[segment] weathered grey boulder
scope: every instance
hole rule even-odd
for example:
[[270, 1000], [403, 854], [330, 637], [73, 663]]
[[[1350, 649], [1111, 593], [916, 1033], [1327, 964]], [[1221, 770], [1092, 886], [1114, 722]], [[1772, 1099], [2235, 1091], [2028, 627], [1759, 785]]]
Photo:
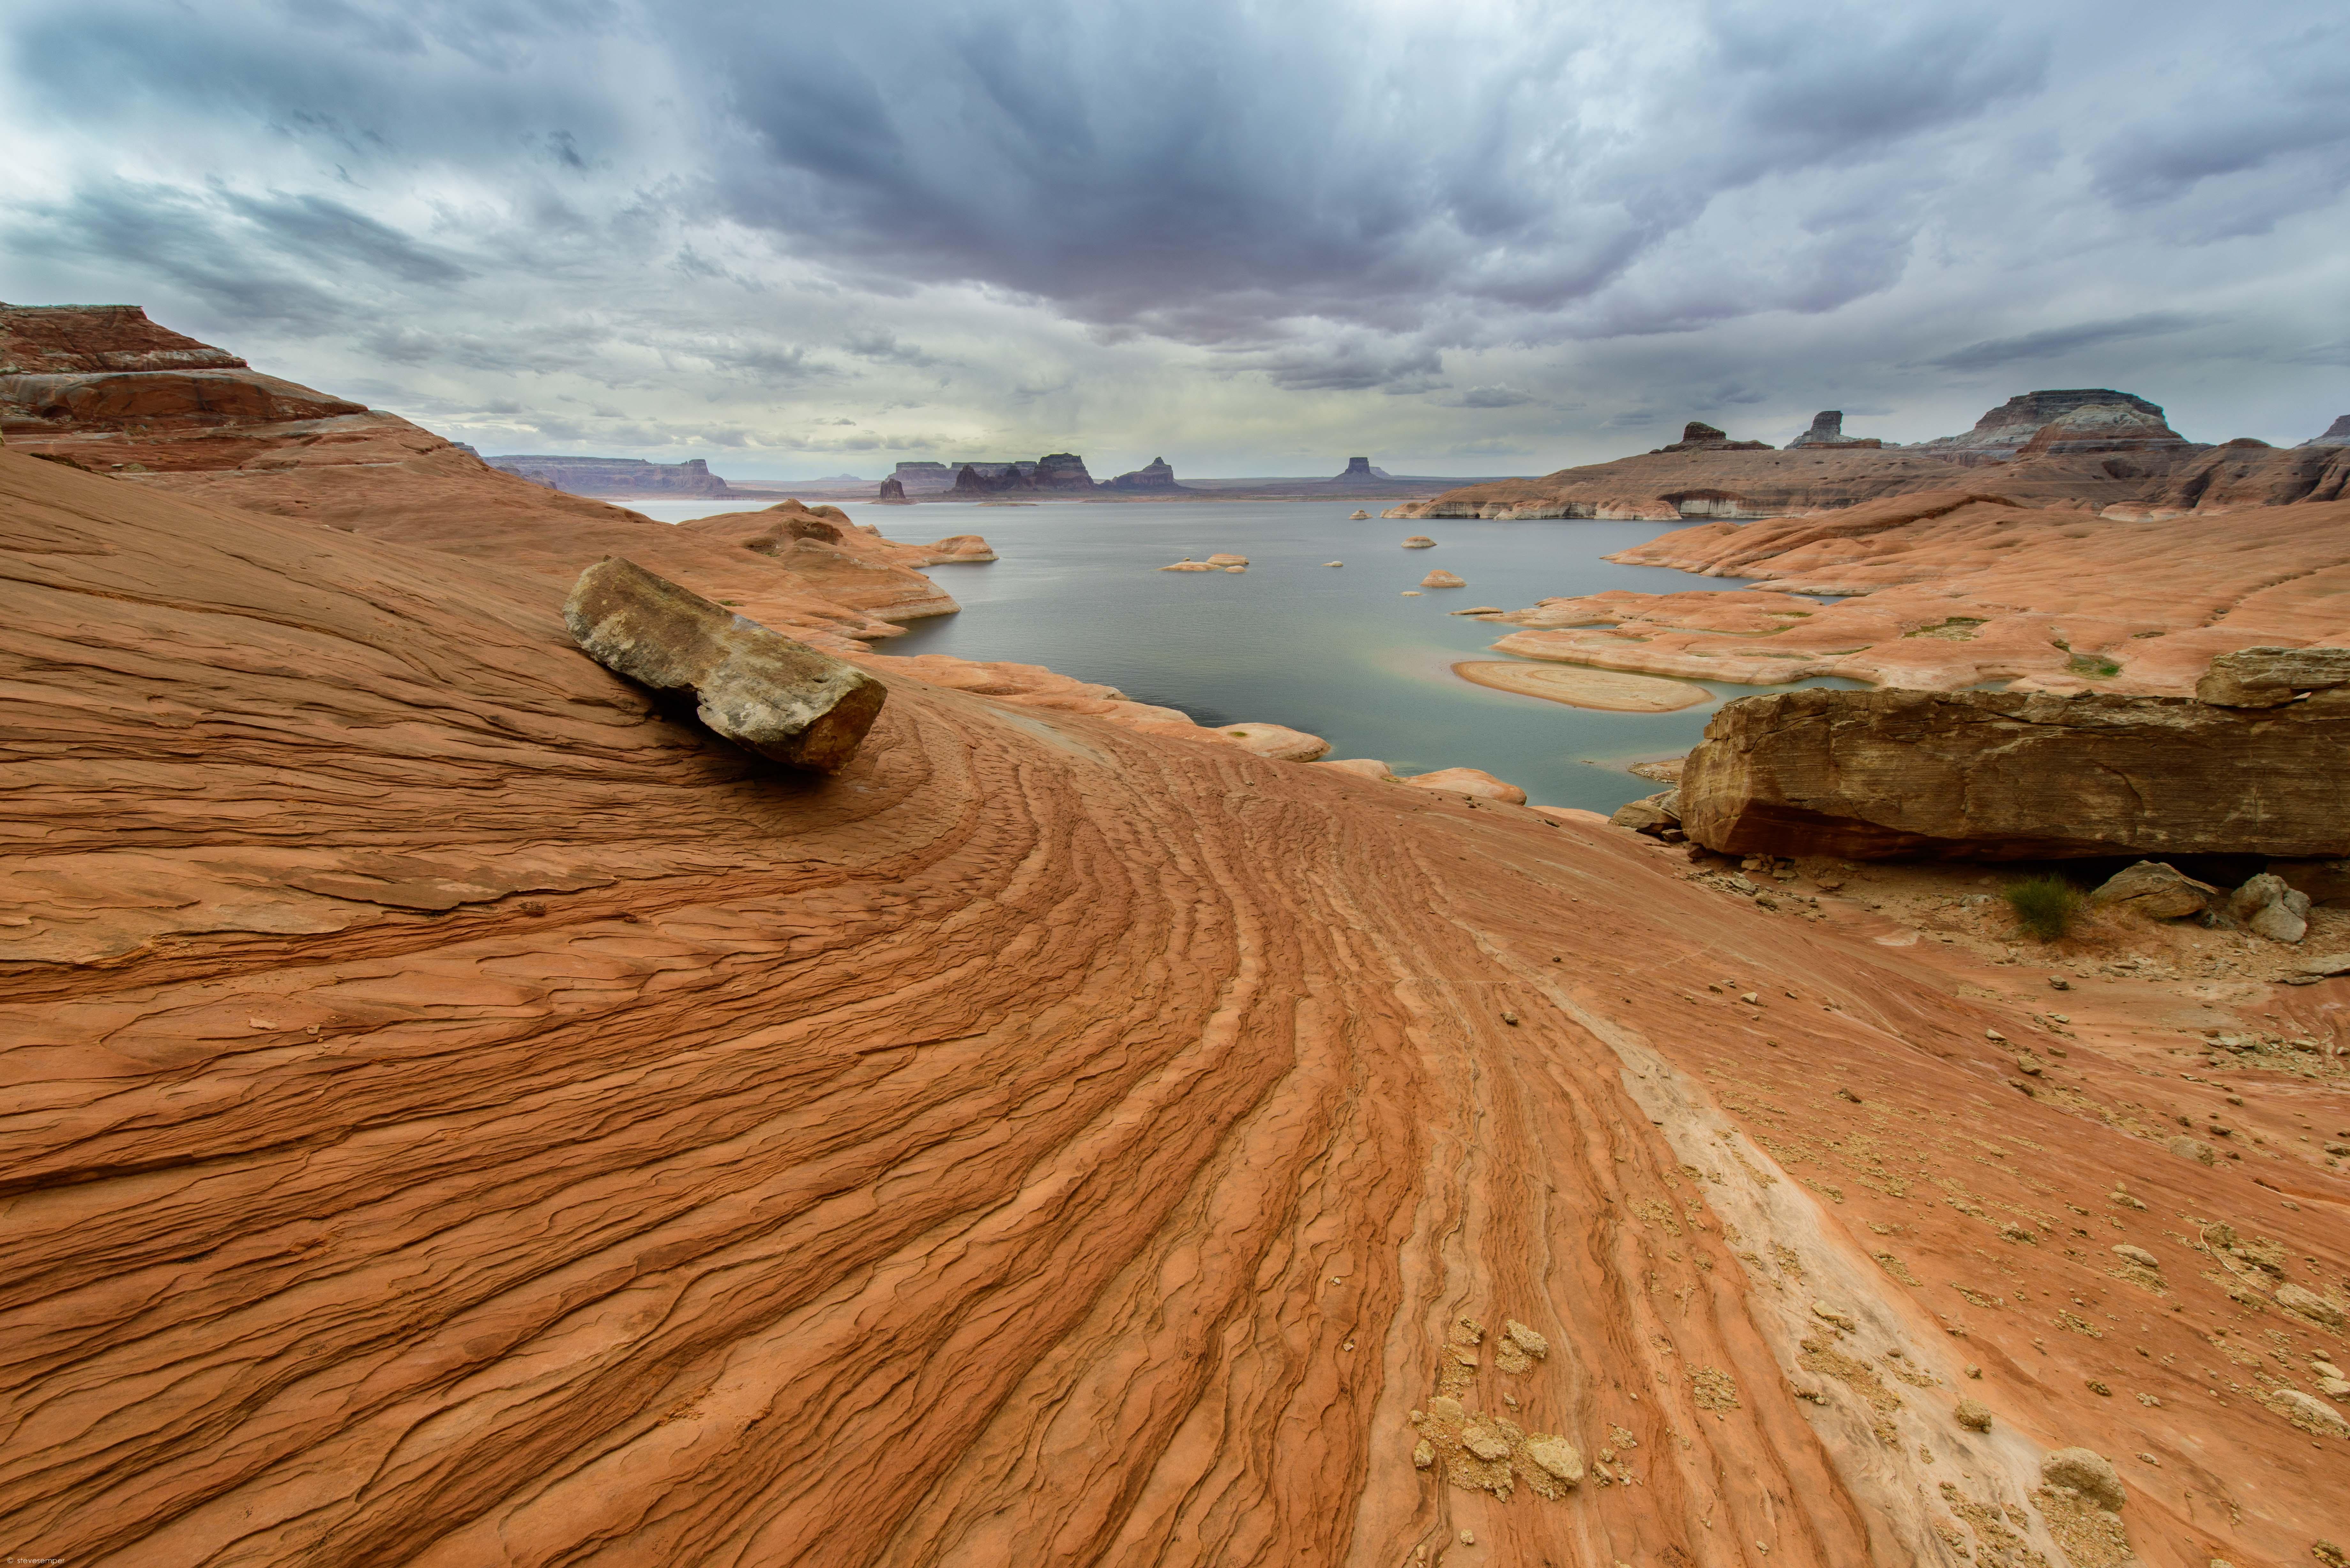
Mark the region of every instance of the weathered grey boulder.
[[1681, 826], [1678, 812], [1679, 791], [1669, 790], [1629, 803], [1618, 808], [1609, 818], [1610, 825], [1654, 836]]
[[2110, 877], [2090, 894], [2090, 901], [2128, 908], [2155, 919], [2174, 919], [2201, 913], [2219, 894], [2219, 888], [2190, 878], [2166, 863], [2142, 860]]
[[2250, 853], [2293, 858], [2344, 857], [2350, 848], [2350, 691], [2328, 692], [2277, 709], [2238, 711], [2188, 699], [2006, 692], [1807, 690], [1736, 700], [1719, 710], [1684, 768], [1678, 809], [1687, 836], [1708, 849], [1736, 855], [1829, 854], [1859, 859], [1914, 856], [1998, 861], [2126, 854]]
[[2301, 648], [2263, 647], [2243, 649], [2216, 657], [2198, 684], [2197, 698], [2203, 702], [2238, 708], [2267, 708], [2284, 705], [2300, 694], [2350, 686], [2350, 648]]
[[2305, 936], [2311, 902], [2307, 895], [2292, 888], [2278, 877], [2264, 872], [2251, 878], [2229, 896], [2228, 914], [2257, 934], [2288, 943], [2298, 943]]
[[883, 705], [886, 688], [851, 665], [768, 629], [616, 556], [583, 570], [564, 607], [565, 620], [577, 645], [608, 668], [672, 702], [689, 702], [704, 726], [739, 745], [786, 765], [831, 772], [848, 763]]

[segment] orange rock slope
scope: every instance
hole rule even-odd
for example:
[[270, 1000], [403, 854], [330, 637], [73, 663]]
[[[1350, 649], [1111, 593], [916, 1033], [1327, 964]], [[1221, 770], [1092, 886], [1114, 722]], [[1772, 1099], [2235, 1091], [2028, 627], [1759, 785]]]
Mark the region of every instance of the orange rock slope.
[[[671, 721], [567, 642], [548, 575], [498, 564], [492, 523], [463, 556], [0, 453], [0, 670], [8, 684], [0, 1013], [8, 1270], [0, 1281], [0, 1518], [11, 1552], [91, 1564], [295, 1563], [2113, 1563], [2116, 1532], [2161, 1568], [2294, 1561], [2350, 1534], [2350, 1430], [2328, 1423], [2350, 1269], [2343, 1181], [2315, 1142], [2341, 1124], [2345, 980], [2189, 1000], [2083, 969], [2058, 1023], [2037, 970], [1934, 941], [1825, 888], [1757, 898], [1642, 840], [1473, 796], [1405, 788], [1040, 706], [1041, 672], [993, 697], [871, 659], [891, 696], [860, 756], [834, 779], [789, 778]], [[2222, 1023], [2280, 1041], [2221, 1095], [2172, 1055]], [[2040, 1483], [2044, 1454], [2077, 1444], [2120, 1468], [2120, 1514]]]
[[[1896, 686], [1951, 690], [2003, 679], [2017, 690], [2189, 695], [2213, 656], [2245, 647], [2350, 644], [2350, 501], [2245, 509], [2220, 522], [2203, 515], [2125, 521], [2017, 506], [2002, 495], [1954, 490], [1897, 497], [1836, 512], [1685, 528], [1612, 556], [1618, 562], [1758, 580], [1750, 590], [1648, 595], [1619, 590], [1552, 600], [1489, 619], [1525, 627], [1493, 645], [1501, 651], [1611, 670], [1756, 685], [1834, 675]], [[1851, 596], [1831, 605], [1803, 596]]]

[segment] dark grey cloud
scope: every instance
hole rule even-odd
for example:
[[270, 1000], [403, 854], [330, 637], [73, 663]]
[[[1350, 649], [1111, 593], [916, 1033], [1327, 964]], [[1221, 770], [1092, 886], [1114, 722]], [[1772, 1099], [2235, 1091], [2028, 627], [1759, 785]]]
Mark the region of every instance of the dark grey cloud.
[[475, 409], [513, 427], [564, 395], [565, 440], [828, 449], [850, 438], [982, 455], [997, 440], [1151, 456], [1170, 402], [1208, 439], [1269, 452], [1288, 406], [1348, 407], [1377, 451], [1606, 452], [1638, 427], [1727, 409], [1760, 429], [1799, 429], [1815, 408], [1879, 409], [1890, 440], [1960, 430], [1981, 410], [1976, 379], [2110, 348], [2168, 406], [2255, 398], [2282, 435], [2338, 399], [2339, 244], [2350, 182], [2350, 22], [2310, 0], [2217, 14], [2191, 0], [1949, 6], [1916, 0], [1703, 0], [1463, 6], [1451, 0], [717, 0], [691, 9], [619, 0], [92, 0], [0, 14], [0, 296], [133, 296], [323, 383], [408, 385], [415, 410]]
[[2055, 358], [2111, 343], [2177, 333], [2209, 324], [2207, 318], [2176, 312], [2153, 312], [2125, 318], [2046, 329], [2014, 337], [1979, 342], [1922, 363], [1939, 369], [1954, 371], [1974, 371]]

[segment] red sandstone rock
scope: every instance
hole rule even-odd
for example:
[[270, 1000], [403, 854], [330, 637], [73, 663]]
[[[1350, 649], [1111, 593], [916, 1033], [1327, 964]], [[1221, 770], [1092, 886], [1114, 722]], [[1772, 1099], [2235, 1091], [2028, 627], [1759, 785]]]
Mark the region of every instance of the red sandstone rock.
[[[1542, 604], [1496, 618], [1530, 628], [1496, 642], [1496, 650], [1643, 674], [1764, 684], [1832, 674], [1891, 686], [1954, 690], [2002, 680], [2016, 690], [2187, 696], [2216, 656], [2252, 646], [2350, 646], [2350, 503], [2244, 510], [2222, 530], [2193, 518], [2130, 523], [2015, 507], [1996, 495], [1950, 491], [1898, 497], [1834, 513], [1686, 528], [1616, 555], [1616, 561], [1764, 580], [1758, 589], [1722, 594], [1634, 595], [1619, 591]], [[1855, 596], [1824, 606], [1803, 595]]]
[[[2223, 1348], [2306, 1382], [2345, 1279], [2344, 1179], [2294, 1127], [2341, 1090], [2336, 1060], [2214, 1084], [2178, 1076], [2180, 996], [2078, 966], [2058, 1024], [2034, 974], [1939, 912], [1950, 946], [1824, 889], [1818, 920], [1748, 898], [1667, 849], [1585, 823], [1159, 739], [1111, 692], [1027, 666], [866, 658], [891, 701], [843, 774], [795, 784], [684, 730], [570, 647], [559, 618], [563, 518], [637, 540], [656, 526], [588, 503], [515, 498], [397, 421], [367, 427], [392, 464], [110, 482], [0, 452], [0, 1063], [10, 1267], [0, 1285], [0, 1513], [22, 1552], [120, 1563], [1401, 1563], [1472, 1533], [1480, 1558], [1820, 1568], [1999, 1551], [2005, 1507], [2043, 1531], [2042, 1455], [2076, 1446], [2118, 1459], [2131, 1544], [2155, 1568], [2294, 1560], [2345, 1528], [2338, 1445]], [[724, 538], [683, 536], [702, 591], [869, 624]], [[2280, 1039], [2325, 1033], [2350, 981], [2200, 998], [2191, 1016]], [[2162, 1141], [2225, 1116], [2233, 1159], [2180, 1159]], [[2172, 1262], [2158, 1290], [2114, 1272], [2106, 1238]], [[1535, 1469], [1558, 1441], [1585, 1462], [1579, 1487], [1550, 1496]], [[1958, 1386], [1997, 1417], [1989, 1439], [1947, 1419]], [[2008, 1087], [2019, 1041], [2045, 1061], [2030, 1096]], [[1446, 1443], [1417, 1467], [1415, 1410]]]

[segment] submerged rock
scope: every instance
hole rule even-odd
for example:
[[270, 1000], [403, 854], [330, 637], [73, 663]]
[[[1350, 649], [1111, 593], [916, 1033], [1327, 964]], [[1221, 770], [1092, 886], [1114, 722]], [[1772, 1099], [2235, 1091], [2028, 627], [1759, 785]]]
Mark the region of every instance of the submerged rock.
[[1680, 810], [1690, 838], [1717, 853], [2011, 860], [2126, 854], [2251, 853], [2292, 858], [2350, 854], [2350, 773], [2330, 763], [2350, 748], [2350, 703], [2320, 697], [2276, 710], [2241, 711], [2184, 699], [1972, 691], [1809, 690], [1738, 700], [1721, 709], [1685, 766]]
[[780, 635], [616, 556], [583, 570], [563, 609], [574, 642], [598, 662], [668, 700], [691, 700], [696, 715], [712, 732], [785, 765], [831, 773], [849, 762], [884, 703], [886, 688], [851, 665]]

